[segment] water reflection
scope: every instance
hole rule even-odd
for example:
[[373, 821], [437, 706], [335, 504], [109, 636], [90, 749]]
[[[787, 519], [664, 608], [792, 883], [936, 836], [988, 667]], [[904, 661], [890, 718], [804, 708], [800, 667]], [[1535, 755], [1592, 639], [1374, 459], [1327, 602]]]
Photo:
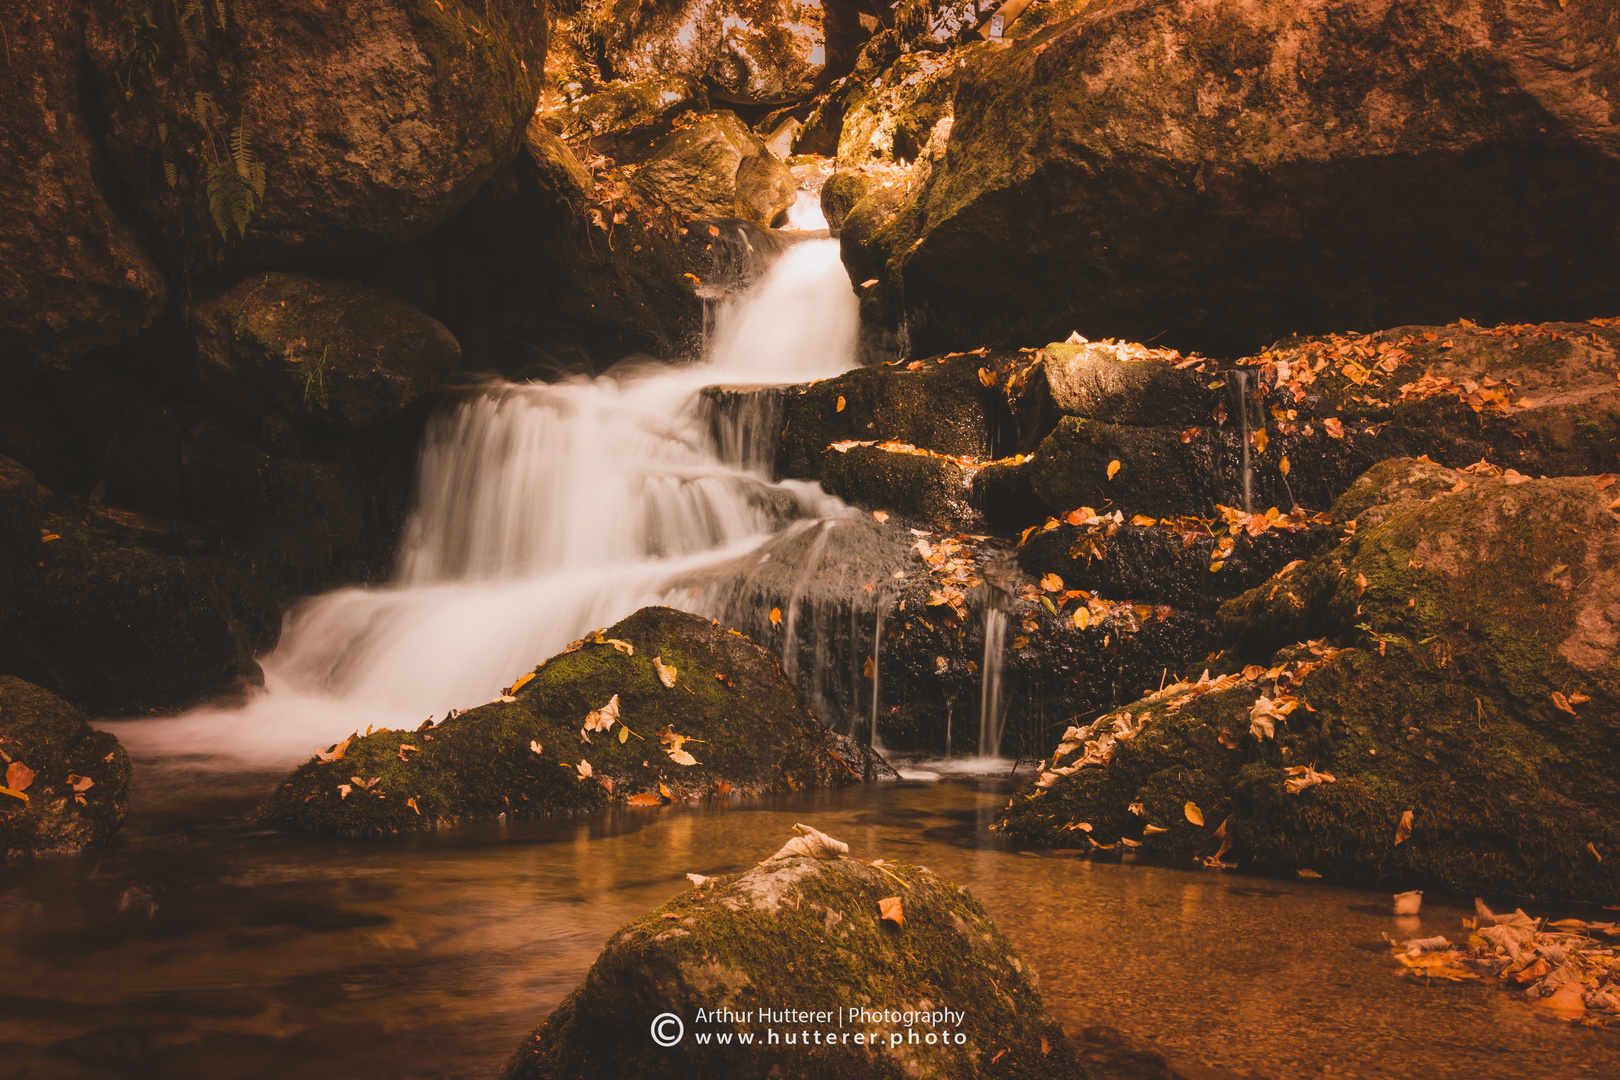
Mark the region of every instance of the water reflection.
[[[221, 778], [204, 791], [147, 774], [126, 834], [110, 852], [7, 869], [0, 883], [0, 1073], [24, 1078], [489, 1077], [525, 1033], [572, 989], [613, 930], [685, 886], [683, 874], [740, 871], [772, 851], [799, 819], [850, 842], [853, 855], [914, 861], [972, 887], [1041, 975], [1049, 1003], [1071, 1034], [1102, 1024], [1153, 1040], [1190, 1076], [1470, 1077], [1613, 1076], [1620, 1072], [1608, 1035], [1550, 1024], [1507, 994], [1482, 986], [1423, 985], [1395, 978], [1379, 937], [1394, 925], [1381, 896], [1313, 884], [1005, 851], [985, 829], [1008, 792], [1002, 778], [965, 777], [771, 801], [614, 812], [566, 822], [501, 824], [379, 843], [335, 842], [257, 832], [244, 818], [268, 777]], [[1420, 919], [1423, 933], [1454, 932], [1464, 909], [1430, 902]]]

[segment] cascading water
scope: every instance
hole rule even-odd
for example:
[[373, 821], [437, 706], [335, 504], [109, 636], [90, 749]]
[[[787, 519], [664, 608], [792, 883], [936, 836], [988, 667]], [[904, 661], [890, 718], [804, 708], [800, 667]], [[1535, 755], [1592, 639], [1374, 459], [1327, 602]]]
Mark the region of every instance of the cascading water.
[[979, 755], [985, 758], [999, 758], [1002, 733], [1001, 673], [1005, 639], [1006, 614], [992, 604], [985, 608], [984, 651], [981, 666], [981, 687]]
[[1249, 371], [1235, 370], [1231, 374], [1238, 401], [1239, 419], [1239, 431], [1241, 450], [1241, 475], [1243, 507], [1245, 513], [1252, 513], [1253, 474], [1250, 444], [1251, 439], [1249, 415], [1248, 387]]
[[718, 455], [697, 391], [715, 383], [790, 383], [829, 377], [854, 367], [858, 305], [834, 241], [808, 241], [792, 246], [754, 287], [721, 305], [705, 359], [695, 363], [622, 365], [602, 376], [547, 384], [492, 383], [431, 424], [422, 456], [417, 504], [403, 539], [396, 582], [385, 588], [349, 588], [306, 600], [287, 616], [277, 649], [262, 660], [266, 688], [243, 707], [113, 725], [133, 752], [146, 756], [202, 754], [280, 765], [367, 724], [397, 727], [488, 700], [520, 673], [593, 627], [608, 625], [647, 603], [681, 603], [687, 595], [670, 596], [672, 580], [751, 550], [794, 519], [839, 513], [843, 505], [810, 483], [770, 481], [755, 438], [735, 438], [725, 459]]

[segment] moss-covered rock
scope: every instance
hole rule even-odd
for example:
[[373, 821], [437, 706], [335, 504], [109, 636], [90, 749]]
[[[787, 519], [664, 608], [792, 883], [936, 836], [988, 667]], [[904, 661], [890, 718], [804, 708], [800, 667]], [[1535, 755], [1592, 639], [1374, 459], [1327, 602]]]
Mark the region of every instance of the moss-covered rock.
[[[889, 325], [905, 323], [917, 352], [1060, 339], [1075, 330], [1232, 354], [1254, 350], [1284, 327], [1305, 332], [1448, 319], [1463, 311], [1489, 320], [1571, 318], [1606, 304], [1620, 282], [1607, 239], [1620, 219], [1620, 159], [1615, 108], [1620, 60], [1609, 4], [1599, 0], [1522, 11], [1476, 0], [1345, 10], [1330, 1], [1094, 3], [1068, 18], [1020, 30], [1011, 45], [964, 52], [953, 101], [954, 121], [943, 163], [873, 243], [883, 265]], [[1538, 60], [1548, 40], [1563, 43], [1557, 65]]]
[[[667, 608], [646, 608], [543, 663], [514, 684], [515, 693], [415, 731], [379, 731], [347, 740], [331, 761], [312, 759], [286, 779], [259, 811], [261, 819], [272, 826], [346, 835], [373, 835], [504, 814], [524, 816], [578, 812], [637, 797], [645, 801], [731, 793], [744, 794], [843, 785], [889, 772], [879, 758], [831, 735], [810, 715], [772, 657], [743, 636], [697, 616]], [[617, 720], [586, 732], [587, 717], [617, 702]], [[657, 664], [674, 674], [674, 686], [665, 686]]]
[[836, 158], [839, 169], [858, 167], [872, 162], [909, 163], [916, 159], [940, 121], [951, 117], [954, 74], [959, 64], [970, 61], [971, 52], [943, 53], [917, 51], [903, 54], [875, 79], [858, 82], [848, 103], [839, 135]]
[[9, 270], [0, 285], [0, 372], [61, 365], [99, 346], [109, 345], [144, 328], [161, 311], [167, 290], [164, 279], [104, 189], [91, 101], [82, 84], [83, 49], [78, 0], [9, 1], [0, 8], [7, 29], [8, 55], [0, 101], [0, 187], [11, 194], [0, 225], [0, 260]]
[[723, 110], [686, 123], [657, 141], [649, 150], [628, 160], [640, 166], [634, 177], [633, 186], [647, 198], [658, 200], [688, 218], [733, 217], [768, 226], [794, 201], [796, 186], [788, 167], [769, 153], [763, 142], [734, 114]]
[[0, 789], [0, 858], [73, 851], [105, 842], [122, 825], [126, 812], [131, 763], [115, 736], [91, 728], [80, 711], [46, 691], [14, 677], [0, 675]]
[[[1036, 979], [973, 896], [921, 867], [796, 857], [767, 861], [751, 871], [698, 884], [615, 934], [582, 983], [519, 1048], [502, 1074], [508, 1080], [716, 1076], [760, 1078], [784, 1075], [821, 1078], [975, 1077], [992, 1071], [1014, 1077], [1084, 1077], [1088, 1075], [1044, 1007]], [[647, 1028], [663, 1012], [681, 1018], [685, 1036], [671, 1048], [656, 1046]], [[824, 1014], [808, 1022], [773, 1022], [759, 1010], [784, 1008]], [[953, 1012], [952, 1017], [849, 1019], [851, 1008], [890, 1014]], [[881, 903], [898, 896], [902, 922], [882, 921]], [[743, 1015], [710, 1021], [715, 1009]], [[753, 1044], [739, 1048], [733, 1040], [752, 1034]]]
[[974, 532], [984, 524], [972, 501], [973, 481], [980, 465], [941, 455], [890, 449], [880, 446], [855, 446], [824, 451], [821, 484], [826, 490], [855, 505], [894, 512], [910, 520], [949, 531]]
[[415, 238], [449, 217], [514, 156], [539, 94], [548, 28], [546, 5], [538, 0], [407, 0], [305, 9], [257, 0], [230, 5], [169, 7], [157, 2], [87, 4], [86, 39], [112, 163], [137, 205], [150, 245], [168, 265], [194, 270], [226, 261], [242, 268], [339, 257]]
[[[1398, 504], [1376, 525], [1224, 606], [1220, 619], [1229, 675], [1207, 683], [1174, 686], [1105, 717], [1098, 728], [1069, 734], [1038, 780], [1016, 795], [1001, 821], [1008, 833], [1036, 843], [1074, 843], [1084, 822], [1092, 840], [1110, 845], [1122, 837], [1176, 857], [1214, 856], [1223, 843], [1213, 832], [1224, 823], [1228, 862], [1284, 872], [1307, 868], [1342, 881], [1555, 895], [1612, 902], [1620, 892], [1617, 761], [1620, 540], [1609, 492], [1588, 477], [1541, 480], [1459, 477], [1467, 486]], [[1202, 825], [1182, 813], [1189, 801], [1202, 811]], [[1396, 831], [1410, 811], [1410, 840]], [[1387, 479], [1366, 486], [1400, 493]], [[1317, 784], [1308, 768], [1332, 778]]]
[[254, 427], [268, 414], [279, 413], [300, 419], [314, 418], [346, 428], [368, 428], [393, 418], [455, 369], [461, 359], [458, 342], [442, 324], [392, 296], [354, 282], [313, 278], [284, 271], [253, 275], [198, 302], [193, 313], [197, 346], [195, 372], [200, 391], [221, 411]]
[[546, 121], [553, 125], [564, 140], [617, 160], [643, 156], [649, 143], [668, 132], [678, 114], [694, 109], [707, 109], [708, 102], [701, 86], [686, 76], [664, 73], [638, 80], [620, 79], [592, 86], [588, 92], [559, 103], [544, 114]]

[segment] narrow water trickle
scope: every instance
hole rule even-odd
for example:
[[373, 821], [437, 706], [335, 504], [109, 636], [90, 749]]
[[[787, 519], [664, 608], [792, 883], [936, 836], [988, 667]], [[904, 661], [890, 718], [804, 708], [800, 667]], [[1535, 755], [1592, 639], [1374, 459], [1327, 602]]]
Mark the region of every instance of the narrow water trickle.
[[722, 383], [782, 384], [830, 377], [854, 367], [858, 306], [835, 240], [794, 243], [747, 291], [716, 303], [713, 332], [703, 359], [685, 363], [624, 363], [601, 376], [545, 384], [493, 382], [435, 419], [426, 432], [415, 508], [403, 536], [395, 580], [386, 587], [343, 589], [300, 602], [286, 617], [279, 645], [262, 660], [266, 687], [241, 709], [203, 709], [174, 718], [112, 724], [134, 754], [150, 757], [206, 752], [262, 764], [287, 764], [357, 728], [415, 726], [426, 716], [489, 701], [522, 672], [594, 627], [606, 626], [648, 603], [692, 604], [686, 589], [671, 595], [676, 577], [748, 552], [793, 522], [839, 513], [844, 506], [811, 483], [770, 480], [762, 417], [752, 418], [720, 455], [698, 391]]
[[1231, 374], [1238, 398], [1239, 424], [1241, 455], [1243, 508], [1245, 513], [1252, 513], [1253, 474], [1250, 445], [1250, 425], [1248, 411], [1248, 384], [1250, 372], [1235, 369]]
[[987, 758], [999, 757], [1003, 731], [1001, 693], [1001, 677], [1003, 664], [1006, 614], [992, 604], [985, 607], [985, 641], [981, 667], [981, 686], [979, 756]]
[[879, 711], [881, 697], [880, 668], [880, 656], [883, 633], [885, 606], [880, 597], [876, 610], [871, 657], [871, 684], [870, 745], [878, 750], [882, 748], [878, 727]]

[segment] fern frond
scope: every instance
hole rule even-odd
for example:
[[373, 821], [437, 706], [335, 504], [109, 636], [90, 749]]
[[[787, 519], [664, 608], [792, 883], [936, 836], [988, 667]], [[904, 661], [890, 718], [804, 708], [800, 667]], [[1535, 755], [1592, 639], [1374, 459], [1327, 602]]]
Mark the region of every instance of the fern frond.
[[229, 142], [231, 157], [239, 174], [245, 179], [250, 176], [252, 160], [250, 141], [244, 125], [238, 124], [231, 132]]
[[168, 136], [168, 126], [166, 122], [160, 122], [157, 126], [157, 132], [161, 144], [165, 144]]
[[210, 115], [218, 116], [218, 111], [211, 94], [205, 91], [197, 91], [194, 98], [194, 117], [200, 126], [206, 128], [210, 127]]
[[176, 188], [178, 183], [178, 172], [177, 167], [174, 162], [163, 161], [163, 171], [168, 186], [172, 189]]

